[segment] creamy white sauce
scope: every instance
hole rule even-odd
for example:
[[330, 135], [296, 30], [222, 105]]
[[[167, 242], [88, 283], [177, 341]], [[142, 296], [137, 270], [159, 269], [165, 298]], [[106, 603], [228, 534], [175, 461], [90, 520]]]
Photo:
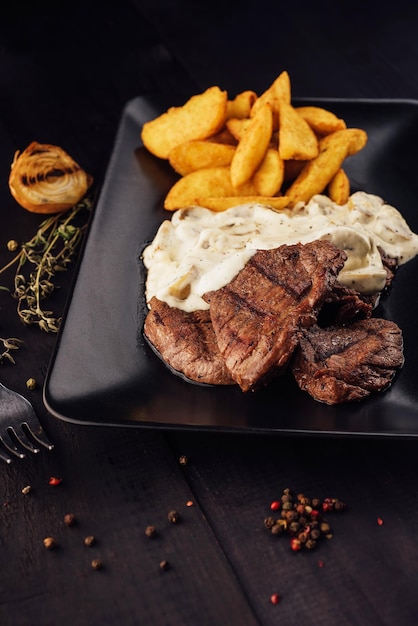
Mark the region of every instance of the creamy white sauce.
[[230, 282], [257, 250], [275, 248], [283, 244], [307, 243], [316, 240], [330, 240], [337, 246], [346, 251], [348, 258], [339, 275], [340, 282], [363, 293], [377, 293], [385, 286], [386, 273], [378, 250], [378, 246], [402, 265], [418, 254], [418, 235], [412, 232], [399, 211], [374, 195], [358, 192], [352, 194], [347, 204], [339, 206], [323, 195], [316, 195], [305, 205], [301, 203], [293, 209], [278, 211], [256, 204], [240, 205], [222, 212], [216, 212], [200, 207], [181, 209], [174, 213], [171, 220], [162, 223], [153, 241], [143, 252], [143, 260], [147, 271], [146, 296], [148, 303], [153, 295], [172, 306], [188, 311], [208, 308], [210, 306], [201, 298], [206, 292], [218, 289]]

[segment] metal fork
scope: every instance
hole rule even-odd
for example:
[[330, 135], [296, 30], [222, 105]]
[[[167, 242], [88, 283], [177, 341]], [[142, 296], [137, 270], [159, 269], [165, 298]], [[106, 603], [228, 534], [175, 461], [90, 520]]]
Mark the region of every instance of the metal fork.
[[28, 451], [34, 454], [39, 453], [42, 447], [48, 450], [53, 450], [53, 445], [46, 436], [31, 404], [28, 400], [18, 393], [6, 387], [0, 383], [0, 459], [10, 464], [14, 458], [24, 459]]

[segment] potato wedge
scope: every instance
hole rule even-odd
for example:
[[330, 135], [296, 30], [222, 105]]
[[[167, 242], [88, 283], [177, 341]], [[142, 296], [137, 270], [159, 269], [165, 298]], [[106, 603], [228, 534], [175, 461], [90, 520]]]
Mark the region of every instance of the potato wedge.
[[206, 138], [218, 132], [224, 125], [226, 117], [227, 93], [215, 85], [202, 93], [191, 97], [185, 104], [179, 107], [172, 107], [156, 118], [144, 124], [141, 135], [144, 146], [153, 154], [160, 158], [167, 159], [171, 150], [178, 145], [187, 141]]
[[315, 158], [318, 154], [318, 142], [315, 134], [308, 124], [296, 111], [293, 106], [282, 100], [279, 105], [279, 151], [281, 158], [287, 160], [291, 159], [296, 160], [309, 160]]
[[232, 196], [197, 198], [198, 205], [211, 210], [219, 212], [241, 204], [260, 204], [271, 208], [278, 211], [287, 207], [288, 203], [288, 199], [286, 196], [272, 197], [267, 197], [255, 195], [250, 195], [248, 196]]
[[229, 167], [220, 167], [218, 168], [206, 168], [194, 171], [179, 179], [170, 189], [165, 199], [164, 208], [171, 211], [190, 206], [199, 205], [203, 198], [209, 197], [232, 196], [236, 198], [241, 195], [257, 195], [254, 184], [250, 181], [237, 189], [232, 185]]
[[251, 119], [247, 118], [244, 119], [233, 118], [226, 120], [226, 128], [231, 134], [238, 143], [241, 140], [245, 132], [251, 124]]
[[250, 117], [251, 110], [253, 105], [257, 98], [257, 95], [254, 91], [248, 90], [240, 93], [232, 100], [227, 100], [227, 106], [226, 115], [227, 119], [233, 118], [240, 119], [246, 118]]
[[341, 167], [331, 180], [328, 186], [328, 195], [332, 201], [339, 205], [343, 205], [347, 203], [350, 195], [350, 182], [348, 177], [345, 171]]
[[286, 192], [289, 198], [289, 206], [293, 206], [300, 201], [307, 202], [315, 194], [322, 193], [341, 167], [345, 158], [359, 151], [367, 143], [367, 133], [360, 129], [353, 128], [337, 131], [326, 136], [319, 142], [319, 152], [318, 156], [307, 163], [300, 174], [291, 185]]
[[261, 94], [257, 99], [254, 104], [251, 111], [251, 116], [254, 116], [259, 109], [267, 102], [271, 105], [273, 113], [273, 126], [274, 130], [277, 130], [279, 126], [279, 105], [282, 100], [288, 104], [291, 104], [291, 87], [289, 73], [284, 70], [273, 82], [268, 89]]
[[176, 172], [183, 176], [193, 171], [204, 168], [213, 167], [226, 167], [230, 165], [236, 148], [232, 145], [217, 143], [207, 140], [196, 140], [181, 144], [172, 149], [167, 157], [170, 164]]
[[345, 121], [326, 109], [315, 106], [300, 106], [295, 108], [296, 112], [306, 121], [314, 132], [320, 135], [325, 135], [335, 131], [345, 129], [346, 125]]
[[231, 133], [226, 126], [215, 134], [207, 138], [207, 141], [211, 141], [216, 143], [220, 143], [232, 145], [237, 145], [238, 141]]
[[231, 180], [234, 187], [238, 188], [250, 180], [262, 161], [269, 145], [272, 133], [272, 110], [270, 104], [266, 103], [258, 111], [251, 120], [237, 147], [231, 163]]
[[282, 185], [284, 177], [284, 162], [281, 158], [277, 150], [273, 148], [268, 148], [264, 158], [253, 177], [254, 184], [260, 196], [276, 196]]

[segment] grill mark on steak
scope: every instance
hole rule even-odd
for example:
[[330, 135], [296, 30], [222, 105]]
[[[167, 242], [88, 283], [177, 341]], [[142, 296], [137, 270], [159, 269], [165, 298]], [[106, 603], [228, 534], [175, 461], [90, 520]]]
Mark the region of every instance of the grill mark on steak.
[[266, 382], [273, 376], [281, 373], [287, 365], [298, 342], [301, 330], [315, 323], [320, 307], [333, 284], [346, 259], [346, 254], [328, 241], [317, 241], [307, 244], [284, 245], [272, 250], [258, 250], [245, 266], [229, 284], [218, 290], [205, 294], [204, 298], [210, 305], [210, 314], [220, 352], [232, 377], [244, 391], [253, 390]]
[[146, 317], [144, 325], [144, 333], [146, 337], [163, 360], [174, 370], [195, 382], [220, 385], [228, 385], [234, 383], [226, 367], [224, 360], [219, 351], [211, 321], [209, 311], [202, 310], [189, 313], [173, 307], [153, 297], [150, 302], [150, 310]]
[[334, 326], [326, 328], [315, 326], [305, 332], [294, 355], [291, 369], [300, 388], [308, 393], [316, 400], [331, 404], [360, 400], [375, 392], [384, 390], [390, 385], [396, 373], [402, 366], [404, 361], [402, 332], [395, 322], [376, 318], [370, 318], [354, 322], [348, 326]]

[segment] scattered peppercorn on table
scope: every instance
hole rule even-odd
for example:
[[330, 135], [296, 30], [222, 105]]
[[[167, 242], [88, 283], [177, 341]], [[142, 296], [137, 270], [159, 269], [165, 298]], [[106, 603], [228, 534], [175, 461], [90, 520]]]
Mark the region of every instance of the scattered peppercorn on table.
[[[100, 194], [126, 102], [153, 93], [167, 101], [176, 93], [198, 93], [215, 84], [236, 94], [250, 87], [260, 94], [282, 70], [290, 70], [294, 97], [418, 100], [418, 86], [410, 79], [418, 62], [418, 9], [404, 3], [375, 12], [362, 7], [361, 15], [335, 7], [313, 11], [306, 1], [296, 9], [265, 0], [255, 6], [213, 2], [203, 10], [190, 0], [122, 0], [117, 4], [86, 0], [65, 11], [58, 6], [9, 6], [0, 23], [0, 267], [6, 267], [28, 241], [28, 260], [19, 268], [18, 288], [29, 297], [19, 313], [15, 290], [15, 265], [0, 274], [0, 331], [0, 381], [31, 401], [55, 449], [0, 465], [1, 626], [65, 625], [260, 626], [295, 624], [330, 626], [412, 626], [418, 622], [418, 440], [401, 432], [395, 437], [337, 436], [338, 425], [321, 435], [243, 434], [220, 428], [208, 429], [189, 425], [177, 428], [95, 426], [101, 419], [94, 401], [88, 404], [92, 423], [82, 425], [55, 418], [44, 405], [43, 388], [59, 335], [56, 331], [78, 278], [82, 241], [62, 268], [56, 258], [49, 277], [35, 283], [46, 298], [39, 304], [47, 317], [32, 318], [37, 306], [29, 293], [31, 258], [37, 263], [40, 226], [47, 216], [23, 209], [11, 194], [7, 183], [14, 154], [35, 142], [63, 148], [94, 181], [88, 203]], [[68, 238], [73, 232], [89, 233], [90, 211], [76, 215], [70, 229], [57, 221], [53, 230]], [[124, 313], [113, 312], [111, 346], [117, 345], [121, 364], [126, 356], [124, 344], [117, 341]], [[414, 285], [410, 284], [411, 302], [396, 302], [396, 280], [386, 313], [389, 318], [414, 303]], [[114, 267], [129, 250], [103, 248], [100, 264]], [[413, 152], [418, 135], [406, 114], [400, 133]], [[89, 329], [80, 327], [80, 336], [87, 346], [85, 357], [75, 350], [74, 361], [81, 370], [90, 348]], [[94, 318], [100, 321], [109, 293], [101, 292], [95, 300]], [[400, 414], [410, 400], [393, 387]], [[414, 179], [408, 188], [410, 204], [416, 205], [418, 185]], [[103, 359], [96, 378], [106, 382], [109, 362]], [[405, 358], [414, 361], [416, 346], [405, 343]], [[148, 161], [148, 176], [159, 176], [155, 160]], [[382, 165], [379, 178], [388, 185], [392, 175]], [[112, 389], [105, 389], [109, 412], [117, 410], [112, 403]], [[276, 412], [286, 411], [286, 400], [277, 396]], [[172, 411], [191, 403], [188, 391]], [[367, 414], [358, 429], [367, 430]], [[116, 205], [114, 220], [124, 212]], [[367, 168], [367, 145], [363, 165]]]

